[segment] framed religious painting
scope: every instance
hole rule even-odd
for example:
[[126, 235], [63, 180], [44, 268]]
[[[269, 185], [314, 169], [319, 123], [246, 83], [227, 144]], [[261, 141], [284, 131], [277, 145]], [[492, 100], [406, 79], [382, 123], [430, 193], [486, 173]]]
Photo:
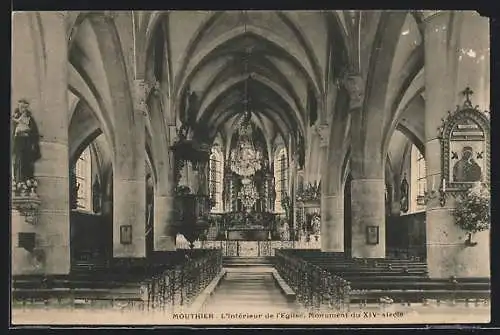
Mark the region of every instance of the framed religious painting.
[[458, 106], [454, 112], [450, 112], [440, 129], [440, 136], [442, 147], [442, 154], [443, 180], [445, 189], [449, 191], [456, 191], [465, 190], [477, 183], [489, 184], [490, 180], [490, 127], [489, 114], [479, 110], [477, 106], [473, 106], [469, 98], [472, 91], [468, 88], [462, 93], [466, 96], [466, 100], [463, 106]]
[[132, 225], [124, 225], [120, 226], [120, 243], [125, 245], [132, 244]]
[[366, 244], [372, 245], [376, 245], [379, 244], [379, 227], [377, 226], [367, 226], [366, 229]]

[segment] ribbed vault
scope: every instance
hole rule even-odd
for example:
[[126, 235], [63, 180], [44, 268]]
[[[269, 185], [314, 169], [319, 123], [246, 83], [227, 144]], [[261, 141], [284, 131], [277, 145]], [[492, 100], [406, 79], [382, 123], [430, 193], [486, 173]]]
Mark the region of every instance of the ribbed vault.
[[[189, 12], [189, 25], [184, 23], [188, 14], [174, 12], [152, 13], [139, 13], [135, 15], [137, 31], [145, 34], [146, 40], [139, 43], [146, 49], [151, 45], [158, 45], [157, 37], [169, 40], [164, 51], [170, 65], [168, 75], [172, 78], [171, 87], [173, 106], [179, 120], [187, 124], [196, 136], [212, 142], [219, 132], [226, 138], [231, 138], [230, 132], [235, 119], [245, 108], [243, 101], [251, 100], [251, 108], [266, 138], [270, 135], [269, 144], [278, 133], [285, 139], [292, 133], [294, 138], [306, 138], [307, 128], [324, 115], [325, 78], [330, 77], [332, 48], [330, 38], [334, 29], [338, 29], [335, 34], [335, 55], [348, 54], [338, 36], [345, 36], [340, 30], [340, 20], [331, 21], [337, 14], [318, 12], [253, 12], [230, 11], [226, 12]], [[185, 109], [188, 96], [194, 93], [196, 108]], [[180, 41], [180, 30], [187, 36]], [[154, 33], [158, 29], [163, 29], [163, 34]]]

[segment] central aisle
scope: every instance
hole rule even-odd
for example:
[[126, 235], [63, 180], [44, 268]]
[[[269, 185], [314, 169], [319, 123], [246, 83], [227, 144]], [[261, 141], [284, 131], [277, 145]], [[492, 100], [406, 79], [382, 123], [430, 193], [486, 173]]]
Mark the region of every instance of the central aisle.
[[249, 266], [245, 267], [228, 267], [226, 275], [221, 281], [210, 299], [205, 304], [203, 311], [209, 313], [240, 313], [257, 312], [261, 313], [270, 312], [284, 312], [282, 313], [297, 312], [300, 310], [300, 305], [292, 301], [288, 301], [286, 297], [282, 292], [272, 273], [273, 268], [265, 266]]

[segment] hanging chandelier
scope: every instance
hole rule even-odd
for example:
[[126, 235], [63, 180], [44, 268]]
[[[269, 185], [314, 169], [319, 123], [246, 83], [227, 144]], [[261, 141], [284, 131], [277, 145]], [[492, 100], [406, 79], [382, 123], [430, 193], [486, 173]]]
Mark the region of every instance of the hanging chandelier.
[[[238, 140], [235, 148], [231, 150], [230, 157], [230, 169], [237, 174], [246, 178], [253, 176], [256, 172], [260, 170], [262, 166], [262, 153], [255, 146], [253, 142], [253, 131], [251, 121], [251, 112], [249, 107], [248, 86], [248, 79], [251, 77], [248, 73], [248, 60], [251, 50], [247, 48], [244, 66], [245, 66], [245, 74], [247, 74], [244, 84], [244, 110], [239, 120], [238, 131]], [[246, 30], [246, 18], [245, 20], [245, 32]]]
[[242, 124], [239, 129], [239, 136], [236, 148], [231, 150], [231, 170], [237, 174], [244, 177], [251, 177], [262, 168], [262, 155], [260, 151], [255, 148], [252, 139], [252, 131], [251, 124]]
[[242, 204], [247, 211], [250, 211], [251, 209], [255, 204], [258, 198], [258, 193], [254, 183], [251, 179], [247, 178], [243, 178], [242, 181], [242, 186], [240, 191], [237, 197], [241, 200]]

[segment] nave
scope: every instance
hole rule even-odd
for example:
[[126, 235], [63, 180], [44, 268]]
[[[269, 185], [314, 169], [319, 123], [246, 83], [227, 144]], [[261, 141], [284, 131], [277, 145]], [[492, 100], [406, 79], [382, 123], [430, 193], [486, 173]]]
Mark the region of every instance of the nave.
[[[277, 257], [226, 257], [220, 265], [220, 272], [210, 281], [198, 281], [202, 288], [194, 295], [184, 288], [177, 287], [182, 293], [170, 297], [166, 289], [148, 287], [155, 296], [147, 295], [138, 283], [141, 277], [128, 273], [112, 279], [108, 276], [105, 282], [100, 282], [97, 275], [73, 277], [70, 287], [57, 293], [53, 282], [50, 294], [43, 296], [43, 291], [38, 290], [39, 298], [27, 303], [19, 296], [12, 313], [20, 323], [35, 324], [203, 324], [318, 324], [387, 323], [391, 324], [421, 322], [424, 318], [426, 323], [458, 322], [462, 323], [487, 321], [489, 310], [489, 284], [480, 279], [431, 280], [426, 276], [424, 267], [395, 260], [387, 260], [394, 263], [390, 270], [380, 265], [353, 267], [344, 270], [342, 277], [347, 279], [350, 288], [345, 287], [345, 281], [332, 282], [335, 278], [330, 275], [319, 282], [317, 276], [326, 275], [325, 270], [319, 274], [305, 269], [306, 273], [293, 274], [289, 271], [303, 268], [292, 262], [296, 250], [281, 251]], [[311, 250], [299, 252], [305, 259], [329, 269], [341, 267], [350, 261], [343, 260], [329, 261], [320, 253]], [[185, 284], [194, 278], [185, 276], [183, 280]], [[288, 270], [286, 257], [291, 263]]]
[[[278, 314], [324, 311], [343, 313], [390, 310], [407, 313], [401, 322], [408, 321], [413, 312], [432, 318], [438, 309], [448, 321], [462, 313], [483, 319], [488, 317], [490, 286], [490, 63], [489, 19], [471, 11], [357, 11], [101, 11], [17, 12], [13, 14], [12, 45], [12, 134], [11, 260], [12, 304], [16, 317], [46, 313], [46, 322], [55, 322], [58, 312], [69, 310], [85, 313], [140, 313], [163, 324], [180, 313], [223, 310], [269, 309]], [[177, 315], [176, 322], [200, 322]], [[62, 322], [78, 322], [65, 313]], [[321, 322], [342, 322], [336, 317]], [[126, 322], [146, 322], [132, 318]]]

